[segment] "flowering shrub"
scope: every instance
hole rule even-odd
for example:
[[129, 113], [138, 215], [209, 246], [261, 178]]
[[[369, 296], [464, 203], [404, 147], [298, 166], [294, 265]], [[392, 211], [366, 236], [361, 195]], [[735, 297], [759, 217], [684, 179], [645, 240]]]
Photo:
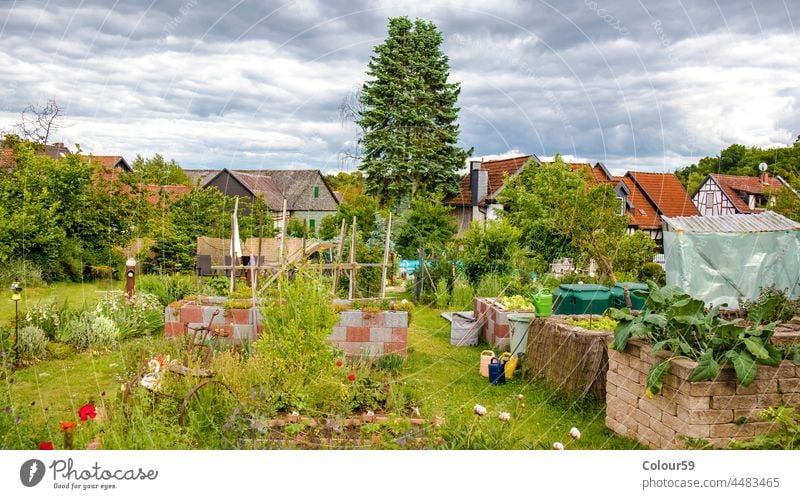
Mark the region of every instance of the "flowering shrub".
[[25, 320], [26, 325], [38, 327], [44, 331], [48, 339], [55, 339], [58, 333], [60, 327], [68, 313], [66, 302], [59, 306], [52, 302], [45, 302], [33, 306], [27, 309]]
[[42, 328], [30, 325], [20, 329], [18, 338], [19, 354], [21, 359], [31, 360], [41, 357], [45, 352], [48, 342], [47, 336]]
[[115, 322], [119, 330], [119, 338], [123, 339], [154, 334], [163, 327], [163, 307], [156, 296], [148, 293], [142, 292], [136, 294], [133, 303], [129, 303], [126, 297], [122, 294], [103, 297], [97, 304], [94, 312], [100, 316], [107, 317]]

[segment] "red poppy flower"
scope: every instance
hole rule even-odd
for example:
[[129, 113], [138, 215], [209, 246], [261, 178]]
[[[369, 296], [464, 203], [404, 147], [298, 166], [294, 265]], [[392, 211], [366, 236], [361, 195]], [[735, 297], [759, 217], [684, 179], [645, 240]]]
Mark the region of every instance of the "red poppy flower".
[[348, 376], [348, 380], [352, 382], [355, 381], [356, 377], [355, 374], [351, 374]]
[[61, 429], [62, 432], [66, 432], [66, 431], [74, 429], [75, 425], [75, 421], [70, 421], [66, 422], [62, 422], [60, 423]]
[[336, 361], [336, 367], [342, 367], [343, 364], [342, 361]]
[[39, 445], [39, 449], [42, 450], [54, 450], [54, 446], [52, 442], [48, 441], [49, 442], [41, 442]]
[[94, 419], [96, 416], [96, 411], [95, 407], [91, 404], [87, 404], [78, 409], [78, 414], [81, 421], [85, 421], [88, 419]]

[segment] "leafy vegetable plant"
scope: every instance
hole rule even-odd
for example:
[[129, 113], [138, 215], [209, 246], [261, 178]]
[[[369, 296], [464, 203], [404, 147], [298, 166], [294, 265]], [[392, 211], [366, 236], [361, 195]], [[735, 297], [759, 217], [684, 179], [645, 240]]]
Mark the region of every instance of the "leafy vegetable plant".
[[648, 291], [636, 291], [646, 299], [645, 310], [635, 317], [629, 309], [609, 309], [605, 314], [618, 321], [612, 346], [616, 350], [623, 352], [630, 338], [640, 338], [652, 345], [651, 355], [663, 349], [678, 354], [651, 367], [648, 377], [646, 394], [650, 396], [660, 392], [671, 360], [682, 357], [696, 361], [697, 365], [689, 377], [692, 382], [715, 379], [724, 365], [733, 366], [740, 384], [747, 387], [755, 379], [757, 364], [776, 366], [786, 357], [793, 357], [795, 364], [800, 365], [800, 356], [795, 348], [785, 349], [769, 343], [777, 322], [764, 323], [772, 315], [777, 304], [767, 298], [749, 307], [746, 319], [725, 320], [719, 316], [719, 306], [706, 310], [702, 301], [694, 299], [675, 286], [659, 287], [650, 280]]

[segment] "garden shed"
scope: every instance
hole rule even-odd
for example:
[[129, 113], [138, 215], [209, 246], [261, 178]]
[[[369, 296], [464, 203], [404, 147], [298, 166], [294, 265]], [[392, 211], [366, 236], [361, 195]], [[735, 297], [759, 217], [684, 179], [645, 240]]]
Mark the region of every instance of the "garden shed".
[[727, 303], [734, 308], [742, 298], [751, 300], [757, 298], [762, 287], [772, 287], [785, 291], [792, 298], [800, 297], [800, 224], [774, 212], [766, 211], [758, 214], [740, 214], [711, 217], [663, 217], [664, 235], [665, 266], [668, 284], [678, 286], [691, 295], [708, 303]]

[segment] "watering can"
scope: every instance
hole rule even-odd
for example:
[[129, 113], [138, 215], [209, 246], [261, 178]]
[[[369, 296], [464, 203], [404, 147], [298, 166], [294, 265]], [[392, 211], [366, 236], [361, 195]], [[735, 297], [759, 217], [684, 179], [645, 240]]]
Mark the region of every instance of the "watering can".
[[495, 356], [494, 352], [490, 350], [483, 350], [480, 355], [480, 367], [479, 371], [481, 376], [485, 377], [489, 377], [489, 365], [491, 361]]
[[505, 383], [504, 364], [500, 362], [499, 358], [493, 357], [490, 362], [488, 366], [489, 382], [493, 385], [500, 385]]
[[517, 355], [513, 355], [509, 352], [503, 352], [498, 358], [504, 366], [504, 376], [506, 380], [513, 379], [514, 374], [516, 370], [518, 363], [518, 359], [519, 359]]
[[541, 317], [546, 317], [552, 315], [553, 297], [552, 291], [548, 288], [541, 288], [531, 297], [536, 311], [536, 316]]

